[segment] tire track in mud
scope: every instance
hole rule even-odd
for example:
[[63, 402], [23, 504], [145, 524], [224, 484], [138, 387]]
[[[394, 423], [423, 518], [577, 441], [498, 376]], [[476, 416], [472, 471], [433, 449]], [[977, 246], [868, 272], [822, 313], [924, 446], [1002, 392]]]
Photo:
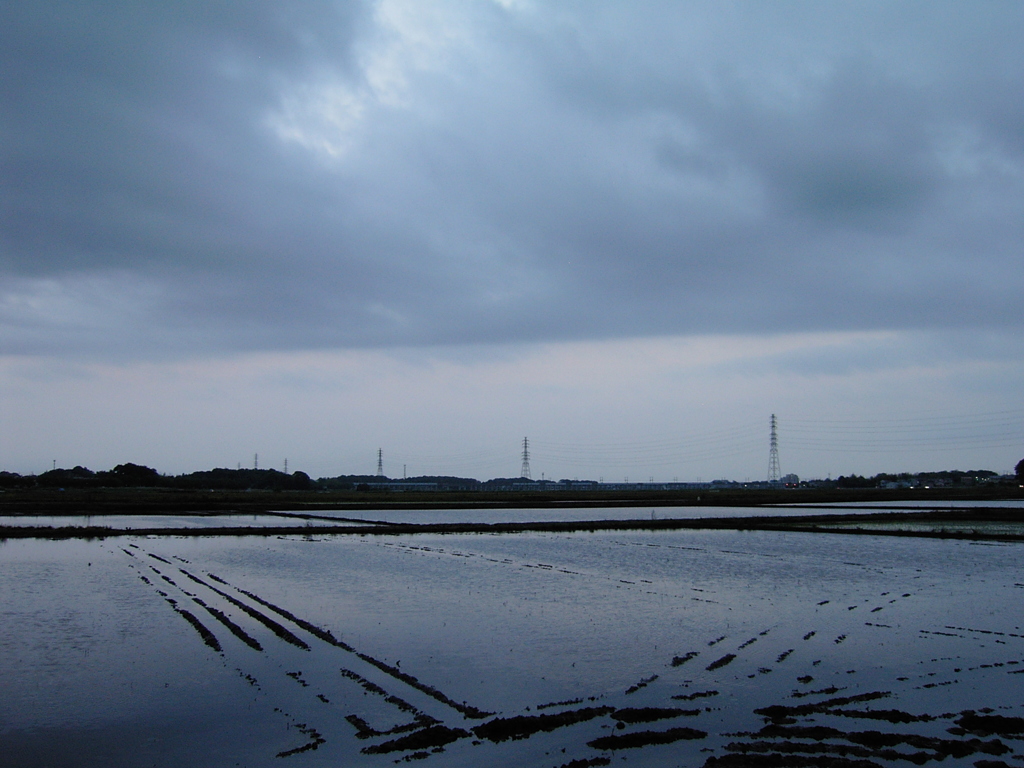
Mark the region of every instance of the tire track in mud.
[[[207, 573], [209, 581], [179, 566], [179, 572], [194, 583], [215, 594], [264, 626], [285, 642], [306, 651], [312, 650], [308, 643], [277, 622], [216, 586], [211, 581], [235, 591], [310, 634], [322, 642], [350, 654], [393, 679], [414, 689], [460, 714], [463, 718], [482, 719], [493, 714], [464, 703], [456, 702], [441, 691], [419, 680], [413, 676], [368, 654], [362, 653], [324, 629], [267, 600], [252, 592], [235, 586], [215, 574]], [[401, 744], [421, 743], [425, 740], [416, 734], [422, 731], [428, 733], [427, 742], [434, 738], [443, 726], [440, 720], [419, 710], [404, 700], [355, 672], [342, 668], [342, 676], [354, 681], [365, 691], [379, 694], [387, 704], [413, 715], [412, 720], [389, 729], [375, 730], [361, 715], [351, 714], [344, 718], [355, 730], [357, 738], [377, 738], [409, 732], [399, 740]], [[310, 729], [311, 741], [300, 747], [280, 753], [278, 757], [285, 757], [319, 747], [326, 739], [317, 729]], [[162, 575], [169, 582], [204, 607], [219, 620], [231, 622], [224, 614], [181, 588], [170, 579]], [[368, 754], [392, 750], [393, 744], [387, 748], [383, 745], [373, 745], [362, 750]], [[285, 672], [286, 676], [292, 677], [305, 687], [306, 683], [297, 672]], [[323, 705], [331, 703], [322, 693], [316, 696]], [[295, 723], [295, 728], [304, 733], [305, 723]], [[255, 679], [239, 670], [240, 674], [251, 681]], [[447, 743], [444, 738], [435, 748]], [[170, 562], [162, 558], [153, 556], [162, 562]]]
[[186, 610], [179, 608], [172, 603], [172, 608], [188, 622], [200, 635], [203, 641], [211, 648], [218, 653], [222, 653], [222, 648], [215, 635], [196, 618], [193, 614]]
[[[507, 557], [503, 558], [491, 557], [478, 553], [466, 553], [435, 546], [406, 544], [390, 542], [374, 544], [427, 555], [466, 558], [476, 557], [483, 561], [522, 569], [601, 579], [620, 589], [642, 589], [646, 594], [718, 604], [718, 601], [675, 592], [661, 591], [642, 586], [653, 582], [640, 578], [622, 579], [615, 576], [606, 576], [572, 570], [576, 566], [560, 567], [551, 563], [517, 561]], [[899, 600], [912, 597], [911, 593], [905, 592], [898, 597], [890, 597], [893, 591], [884, 591], [876, 597], [858, 597], [864, 604], [873, 605], [868, 612], [877, 613], [891, 606]], [[784, 663], [796, 649], [782, 647], [775, 656], [774, 665], [768, 659], [747, 677], [752, 678], [771, 673], [776, 665]], [[720, 657], [707, 671], [713, 672], [741, 657], [741, 652], [767, 634], [769, 630], [765, 630], [736, 648], [736, 653]], [[682, 549], [703, 553], [710, 550], [706, 548], [658, 544], [647, 542], [615, 541], [606, 546]], [[844, 595], [817, 601], [817, 607], [837, 610], [842, 606], [848, 613], [860, 607], [860, 603], [850, 605], [844, 601]], [[733, 550], [715, 550], [722, 553], [746, 557], [754, 556], [779, 560], [782, 555], [757, 553]], [[843, 560], [842, 565], [881, 573], [885, 572], [862, 563]], [[672, 665], [677, 666], [693, 658], [694, 650], [684, 655], [672, 657]], [[833, 636], [836, 645], [844, 643], [850, 635], [847, 629]], [[804, 642], [817, 635], [817, 630], [813, 629], [803, 635]], [[866, 623], [870, 626], [886, 627], [886, 625]], [[721, 637], [710, 643], [712, 645], [725, 639]], [[695, 587], [694, 592], [704, 592]]]
[[[378, 546], [392, 547], [398, 550], [430, 556], [468, 558], [476, 557], [490, 563], [550, 573], [601, 579], [618, 588], [632, 589], [641, 588], [648, 594], [713, 603], [718, 601], [705, 600], [688, 595], [651, 590], [640, 585], [653, 583], [646, 579], [639, 578], [629, 579], [585, 573], [549, 563], [516, 561], [508, 557], [502, 558], [491, 557], [478, 553], [466, 553], [439, 546], [407, 544], [392, 542], [374, 543]], [[728, 653], [711, 662], [704, 670], [713, 673], [744, 657], [744, 652], [771, 631], [770, 626], [739, 645], [734, 653]], [[680, 666], [693, 659], [700, 652], [689, 651], [684, 654], [671, 657], [670, 666], [675, 667]], [[795, 651], [794, 647], [783, 648], [771, 656], [775, 665], [783, 664]], [[647, 542], [613, 542], [607, 546], [637, 546], [647, 548], [662, 548], [666, 546]], [[766, 663], [756, 667], [756, 671], [744, 676], [751, 678], [771, 673], [774, 669]], [[649, 681], [658, 678], [656, 674], [630, 687], [625, 693], [631, 694], [647, 685]], [[669, 549], [684, 549], [704, 553], [706, 548], [667, 546]], [[756, 553], [728, 550], [720, 550], [727, 554], [750, 556]], [[804, 633], [803, 640], [809, 640], [817, 634], [816, 629]], [[726, 639], [723, 635], [708, 642], [709, 648]], [[866, 568], [865, 564], [844, 562], [849, 567]], [[837, 636], [835, 642], [840, 645], [847, 637], [845, 633]], [[820, 608], [834, 601], [828, 598], [817, 603]], [[758, 556], [778, 559], [782, 556], [772, 554]], [[814, 679], [808, 674], [806, 680]], [[870, 602], [871, 598], [865, 598], [865, 602]]]
[[[255, 651], [265, 653], [263, 646], [222, 611], [182, 587], [150, 563], [145, 566], [201, 607], [243, 643]], [[150, 586], [180, 615], [198, 632], [205, 643], [226, 661], [226, 651], [214, 633], [191, 612], [180, 607], [178, 601], [156, 586], [144, 574], [138, 574], [139, 579]], [[318, 730], [290, 714], [283, 707], [275, 706], [272, 710], [284, 718], [290, 728], [304, 735], [308, 740], [299, 746], [277, 753], [277, 757], [288, 757], [318, 748], [327, 741]], [[264, 616], [265, 621], [253, 616], [254, 610], [179, 567], [181, 574], [214, 593], [273, 631], [267, 623], [276, 624]], [[251, 686], [264, 697], [269, 696], [255, 676], [236, 666], [235, 671]], [[135, 553], [125, 549], [120, 550], [134, 560], [128, 566], [138, 571], [135, 565], [139, 560]], [[156, 560], [174, 566], [168, 560], [152, 553], [145, 554]], [[281, 631], [273, 633], [280, 636], [294, 635], [284, 628], [277, 625]], [[139, 554], [145, 552], [138, 545], [130, 544]], [[325, 704], [329, 701], [320, 693], [318, 700]], [[189, 562], [182, 558], [174, 557], [184, 563]], [[304, 641], [294, 638], [304, 645]]]
[[309, 651], [311, 646], [284, 627], [250, 606], [205, 582], [188, 571], [178, 568], [186, 577], [214, 592], [264, 626], [281, 639], [305, 651]]
[[[531, 716], [496, 717], [469, 731], [439, 721], [355, 672], [342, 668], [341, 674], [398, 709], [412, 715], [412, 720], [387, 729], [374, 729], [363, 717], [353, 714], [345, 718], [356, 731], [357, 738], [378, 740], [397, 737], [362, 748], [365, 754], [389, 754], [397, 752], [413, 752], [406, 757], [423, 757], [443, 749], [448, 744], [474, 735], [496, 743], [504, 739], [490, 737], [509, 732], [508, 739], [528, 738], [535, 733], [548, 732], [601, 717], [608, 719], [620, 728], [628, 724], [699, 714], [701, 710], [685, 710], [677, 708], [626, 708], [617, 710], [610, 706], [576, 708], [557, 713]], [[493, 714], [454, 701], [445, 695], [395, 667], [358, 651], [337, 638], [332, 633], [309, 622], [251, 592], [232, 585], [221, 577], [207, 573], [208, 580], [181, 568], [182, 575], [237, 607], [242, 602], [211, 583], [237, 592], [329, 645], [350, 653], [370, 666], [450, 707], [465, 717], [484, 719]], [[292, 725], [310, 738], [309, 742], [295, 748], [278, 753], [278, 757], [285, 757], [316, 749], [327, 740], [319, 730], [295, 721]], [[649, 743], [667, 743], [675, 738], [654, 735]], [[607, 764], [603, 758], [593, 758], [584, 762], [589, 765]], [[254, 677], [237, 670], [249, 683], [259, 688]], [[639, 744], [647, 737], [625, 735], [617, 738], [628, 737]], [[639, 683], [637, 689], [656, 679], [655, 675]], [[287, 673], [301, 684], [300, 672]], [[173, 585], [187, 594], [180, 585]], [[251, 617], [251, 612], [239, 609]], [[283, 709], [275, 708], [286, 715]]]
[[[950, 759], [971, 759], [976, 766], [1007, 768], [1008, 763], [990, 758], [1012, 754], [1015, 761], [1024, 759], [1014, 742], [1024, 742], [1024, 718], [990, 714], [993, 709], [965, 710], [958, 713], [915, 713], [895, 708], [864, 708], [856, 705], [907, 694], [910, 700], [922, 700], [913, 694], [958, 684], [966, 673], [1009, 674], [1024, 673], [1022, 659], [992, 659], [991, 654], [987, 663], [966, 664], [957, 656], [917, 661], [924, 667], [918, 675], [895, 677], [893, 690], [860, 693], [801, 705], [777, 704], [752, 710], [768, 723], [758, 731], [731, 734], [737, 739], [724, 745], [725, 754], [708, 758], [703, 768], [777, 768], [792, 766], [881, 766], [881, 762], [908, 761], [918, 765]], [[971, 642], [974, 650], [986, 647], [976, 641], [1019, 635], [995, 630], [975, 630], [964, 626], [946, 625], [943, 630], [918, 630], [921, 635], [934, 635]], [[880, 721], [897, 726], [921, 726], [920, 730], [904, 732], [880, 732], [867, 724]], [[843, 689], [833, 685], [817, 690], [791, 693], [791, 697], [834, 696]], [[854, 624], [830, 643], [840, 645], [855, 628]], [[977, 725], [982, 717], [991, 717], [992, 729]], [[891, 630], [890, 626], [866, 622], [863, 626]], [[983, 677], [974, 683], [974, 689], [984, 689]], [[932, 703], [941, 703], [949, 698], [931, 699]], [[934, 735], [936, 725], [946, 732]], [[902, 593], [899, 598], [909, 599], [912, 593]], [[1019, 704], [1002, 708], [1021, 710]], [[810, 632], [803, 639], [808, 640], [818, 633]], [[809, 682], [813, 679], [809, 674], [800, 682]], [[997, 678], [988, 677], [998, 687]]]
[[[815, 617], [815, 623], [820, 623], [818, 628], [810, 629], [802, 635], [803, 642], [807, 643], [821, 634], [820, 630], [822, 626], [831, 629], [831, 633], [826, 629], [823, 636], [815, 646], [819, 652], [832, 659], [834, 665], [840, 656], [829, 652], [819, 644], [822, 638], [837, 650], [855, 639], [864, 641], [869, 638], [857, 627], [887, 630], [893, 630], [889, 625], [878, 623], [850, 621], [846, 614], [853, 618], [857, 608], [863, 606], [872, 616], [892, 607], [899, 602], [914, 597], [911, 592], [882, 591], [874, 597], [860, 595], [851, 602], [850, 597], [834, 596], [818, 601], [816, 607], [807, 609], [806, 615], [811, 616], [823, 609], [827, 615]], [[771, 653], [775, 667], [784, 663], [798, 666], [794, 673], [804, 685], [814, 680], [811, 674], [800, 675], [801, 659], [793, 655], [806, 655], [807, 651], [796, 652], [805, 646], [791, 647], [784, 645]], [[713, 673], [738, 662], [745, 652], [752, 650], [751, 646], [766, 634], [767, 630], [736, 647], [736, 652], [721, 657], [711, 665]], [[541, 571], [569, 573], [576, 575], [581, 574], [564, 567], [554, 567], [549, 563], [518, 563], [508, 558], [502, 560], [484, 557], [482, 559], [506, 565], [535, 568]], [[694, 658], [698, 651], [690, 651], [673, 657], [670, 666], [681, 666]], [[834, 693], [848, 686], [840, 687], [834, 684], [815, 692], [803, 692], [793, 691], [793, 695], [810, 695]], [[894, 717], [898, 719], [906, 716], [895, 716], [891, 713], [866, 713], [861, 716], [867, 720], [884, 720]], [[931, 681], [926, 678], [919, 687], [949, 685], [957, 681]], [[448, 554], [440, 548], [415, 548], [424, 553]], [[808, 671], [822, 663], [820, 657], [811, 664], [811, 657], [806, 657], [805, 664]], [[766, 665], [757, 669], [757, 673], [745, 677], [755, 677], [759, 674], [767, 674], [773, 670]], [[841, 713], [837, 711], [834, 716], [848, 718], [859, 716], [856, 711]], [[843, 562], [847, 565], [863, 569], [873, 570], [863, 563]], [[716, 638], [709, 645], [720, 643], [725, 638]], [[837, 668], [829, 677], [841, 674]], [[636, 582], [630, 582], [628, 588], [635, 588]], [[848, 670], [846, 674], [853, 675], [857, 670]], [[615, 581], [612, 577], [605, 580], [610, 582]], [[799, 633], [794, 639], [799, 643]], [[875, 572], [885, 572], [874, 568]], [[992, 633], [997, 636], [1005, 633]], [[956, 628], [963, 631], [967, 628]], [[636, 580], [642, 583], [646, 580]], [[631, 690], [637, 690], [636, 685]]]
[[[157, 592], [171, 607], [178, 614], [197, 631], [204, 643], [218, 654], [225, 663], [226, 652], [215, 634], [191, 612], [178, 606], [178, 601], [159, 588], [143, 574], [137, 573], [138, 578]], [[181, 587], [153, 566], [147, 563], [147, 567], [204, 609], [241, 641], [254, 650], [263, 652], [262, 646], [221, 611]], [[278, 752], [275, 757], [282, 758], [317, 749], [327, 741], [317, 730], [298, 720], [281, 707], [273, 707], [273, 712], [280, 714], [289, 726], [308, 738], [307, 742], [291, 749]], [[266, 693], [255, 676], [236, 667], [235, 672], [260, 694], [266, 697]], [[139, 559], [136, 554], [122, 547], [121, 552], [133, 559], [128, 566], [137, 572]], [[166, 559], [151, 553], [145, 553], [158, 561], [170, 564]], [[134, 544], [128, 545], [141, 553], [141, 548]], [[175, 558], [186, 562], [182, 558]]]
[[[437, 701], [457, 711], [465, 717], [471, 719], [481, 719], [493, 714], [464, 703], [456, 702], [439, 690], [422, 682], [413, 676], [368, 654], [360, 652], [348, 644], [338, 639], [330, 632], [281, 608], [251, 592], [230, 584], [222, 578], [207, 573], [210, 578], [241, 593], [314, 635], [322, 641], [354, 655], [393, 678], [416, 689]], [[211, 589], [230, 600], [232, 599], [221, 591], [207, 584]]]
[[243, 630], [240, 626], [235, 623], [221, 611], [197, 597], [193, 596], [192, 600], [203, 608], [242, 642], [252, 649], [259, 652], [263, 652], [263, 647], [258, 641]]
[[[888, 698], [892, 692], [877, 691], [847, 697], [833, 698], [814, 704], [794, 706], [774, 705], [753, 710], [765, 718], [766, 723], [759, 731], [732, 734], [737, 740], [724, 745], [726, 755], [709, 757], [703, 768], [724, 768], [815, 765], [841, 766], [878, 765], [870, 760], [909, 761], [918, 765], [951, 757], [961, 759], [979, 754], [1001, 756], [1014, 751], [999, 739], [983, 738], [998, 734], [1010, 736], [1024, 731], [1024, 719], [995, 717], [992, 728], [975, 726], [985, 717], [977, 717], [973, 711], [939, 715], [916, 715], [900, 710], [853, 710], [843, 708], [848, 705]], [[943, 721], [959, 727], [945, 728], [947, 733], [960, 737], [954, 739], [917, 733], [883, 732], [876, 730], [852, 731], [818, 723], [815, 716], [887, 722], [897, 725]], [[907, 752], [895, 747], [909, 747], [917, 752]]]
[[[171, 579], [151, 564], [146, 563], [145, 566], [171, 586], [177, 589], [199, 606], [242, 642], [254, 650], [259, 651], [264, 650], [260, 644], [222, 612], [194, 595], [184, 590]], [[157, 592], [171, 607], [174, 611], [188, 622], [199, 634], [204, 643], [223, 656], [224, 651], [222, 645], [214, 633], [194, 614], [178, 605], [178, 601], [159, 588], [145, 574], [137, 574], [138, 578]], [[121, 548], [121, 552], [137, 561], [136, 555], [127, 549]], [[167, 564], [168, 561], [155, 555], [149, 555]], [[128, 566], [136, 570], [138, 569], [133, 563]], [[135, 544], [130, 546], [139, 549]]]
[[[539, 572], [556, 573], [608, 582], [617, 588], [625, 589], [640, 588], [646, 594], [718, 605], [718, 601], [692, 595], [661, 592], [640, 585], [654, 584], [646, 579], [629, 580], [614, 576], [607, 576], [584, 571], [578, 571], [545, 563], [531, 563], [504, 558], [499, 559], [476, 553], [462, 553], [440, 547], [420, 546], [390, 542], [366, 542], [383, 547], [390, 547], [396, 550], [414, 553], [433, 554], [449, 557], [466, 558], [476, 558], [481, 561], [523, 569], [535, 570]], [[704, 589], [692, 588], [692, 592], [705, 593]], [[662, 546], [660, 545], [644, 545], [648, 546]], [[627, 546], [625, 543], [618, 546]]]
[[[660, 699], [683, 701], [714, 698], [725, 706], [730, 690], [723, 696], [711, 685], [737, 678], [760, 662], [785, 666], [794, 675], [806, 670], [824, 678], [815, 690], [791, 691], [760, 707], [750, 706], [750, 713], [765, 720], [765, 726], [746, 731], [717, 733], [712, 757], [700, 756], [707, 768], [820, 765], [850, 766], [897, 760], [917, 763], [965, 757], [998, 757], [1013, 751], [1002, 742], [1024, 741], [1024, 719], [990, 714], [992, 710], [937, 714], [922, 713], [891, 707], [869, 708], [891, 696], [897, 708], [901, 696], [923, 688], [956, 683], [942, 676], [943, 672], [982, 671], [990, 675], [1024, 673], [1017, 659], [986, 659], [969, 667], [955, 658], [930, 659], [919, 673], [897, 679], [892, 690], [867, 691], [854, 682], [841, 682], [841, 667], [834, 662], [853, 653], [846, 646], [894, 628], [853, 619], [862, 611], [849, 611], [850, 604], [877, 606], [871, 613], [913, 596], [908, 592], [894, 598], [887, 592], [873, 598], [841, 596], [806, 605], [802, 615], [813, 628], [801, 633], [790, 621], [779, 634], [772, 627], [754, 635], [749, 626], [709, 641], [708, 648], [730, 641], [716, 653], [695, 662], [700, 650], [665, 658], [665, 678], [637, 697], [639, 705]], [[632, 754], [632, 750], [707, 737], [707, 723], [696, 729], [637, 730], [646, 710], [654, 721], [697, 714], [704, 720], [718, 718], [710, 708], [691, 710], [663, 707], [578, 707], [583, 698], [557, 703], [573, 707], [561, 712], [531, 716], [501, 714], [473, 728], [430, 716], [376, 684], [368, 676], [342, 667], [341, 676], [412, 718], [391, 727], [376, 727], [356, 713], [344, 717], [358, 739], [374, 742], [360, 750], [369, 755], [396, 755], [401, 760], [425, 758], [453, 743], [470, 738], [509, 745], [537, 734], [568, 727], [576, 737], [584, 723], [613, 730], [605, 736], [580, 738], [575, 746], [583, 752], [565, 766], [606, 765], [610, 755]], [[228, 589], [327, 645], [345, 651], [391, 679], [409, 685], [401, 670], [361, 653], [330, 632], [249, 591], [233, 585], [210, 572], [199, 578], [182, 570], [182, 575], [229, 602]], [[1015, 633], [950, 625], [919, 631], [947, 641], [986, 638], [988, 643], [1024, 637]], [[705, 689], [673, 696], [666, 692], [666, 683], [693, 670]], [[307, 744], [278, 754], [283, 757], [318, 748], [327, 739], [310, 727]], [[547, 563], [535, 563], [536, 571], [580, 575]], [[731, 656], [730, 662], [710, 670], [704, 665], [713, 658]], [[477, 556], [428, 548], [413, 549], [464, 558]], [[876, 729], [880, 721], [896, 726], [899, 733], [881, 733]], [[953, 730], [942, 736], [929, 735], [928, 729], [943, 725]], [[501, 733], [503, 728], [513, 736], [492, 741], [485, 733]], [[826, 659], [825, 673], [811, 669], [821, 663], [814, 652]], [[809, 674], [797, 678], [806, 686], [815, 679]], [[575, 714], [585, 710], [602, 710], [593, 716]], [[512, 560], [480, 559], [516, 566]], [[659, 679], [657, 674], [640, 681], [646, 685]]]

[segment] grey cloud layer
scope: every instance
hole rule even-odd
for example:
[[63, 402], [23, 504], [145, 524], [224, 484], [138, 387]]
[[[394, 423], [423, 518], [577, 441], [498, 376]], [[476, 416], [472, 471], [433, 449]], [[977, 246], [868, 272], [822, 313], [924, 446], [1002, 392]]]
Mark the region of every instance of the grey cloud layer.
[[189, 350], [350, 346], [592, 338], [640, 334], [890, 328], [1020, 328], [1024, 267], [1024, 9], [1017, 3], [741, 4], [463, 4], [438, 6], [315, 2], [38, 4], [8, 2], [0, 12], [0, 99], [0, 351], [30, 353], [71, 349], [138, 354]]

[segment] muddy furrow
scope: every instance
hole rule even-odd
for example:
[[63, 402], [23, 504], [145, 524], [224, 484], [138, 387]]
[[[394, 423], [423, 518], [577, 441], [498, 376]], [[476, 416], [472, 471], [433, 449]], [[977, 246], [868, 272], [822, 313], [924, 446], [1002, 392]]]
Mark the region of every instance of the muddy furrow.
[[281, 639], [308, 652], [310, 648], [308, 644], [289, 630], [250, 606], [208, 583], [184, 569], [178, 569], [188, 578], [214, 592], [264, 626]]
[[347, 651], [354, 653], [355, 649], [346, 643], [336, 638], [330, 631], [319, 627], [264, 599], [253, 593], [234, 586], [237, 591], [286, 619], [323, 641]]
[[197, 597], [192, 596], [192, 600], [206, 610], [212, 616], [230, 631], [236, 637], [242, 642], [254, 650], [261, 652], [264, 650], [261, 644], [254, 638], [247, 633], [238, 625], [229, 618], [226, 614]]
[[642, 731], [623, 734], [615, 734], [598, 738], [588, 742], [588, 746], [603, 751], [623, 749], [640, 748], [650, 745], [667, 744], [682, 740], [699, 740], [708, 737], [707, 732], [701, 730], [685, 727], [680, 727], [661, 731]]
[[382, 661], [361, 652], [355, 652], [359, 658], [384, 672], [459, 712], [469, 719], [481, 719], [489, 716], [494, 713], [487, 712], [467, 704], [456, 702], [437, 689], [421, 682], [416, 678]]
[[214, 634], [191, 613], [172, 604], [172, 608], [180, 615], [198, 632], [204, 643], [217, 652], [222, 653], [222, 647]]
[[[393, 678], [429, 696], [439, 702], [457, 711], [468, 719], [482, 719], [493, 714], [479, 709], [468, 704], [455, 701], [437, 689], [420, 681], [415, 677], [370, 655], [358, 651], [351, 646], [339, 640], [330, 632], [275, 605], [253, 593], [230, 584], [222, 578], [207, 574], [214, 580], [226, 587], [231, 587], [317, 637], [325, 642], [349, 652]], [[244, 605], [222, 591], [184, 570], [186, 576], [216, 592], [235, 604]], [[276, 623], [264, 618], [279, 627]], [[281, 627], [284, 632], [289, 631]]]
[[368, 693], [381, 697], [386, 702], [402, 711], [412, 715], [413, 719], [406, 723], [397, 725], [387, 730], [381, 730], [375, 729], [362, 718], [354, 714], [347, 715], [345, 719], [356, 729], [357, 738], [364, 739], [398, 735], [441, 725], [440, 721], [424, 713], [404, 700], [391, 694], [371, 681], [350, 670], [342, 668], [340, 671], [343, 676], [354, 681]]
[[603, 706], [571, 710], [557, 713], [527, 716], [517, 716], [505, 718], [496, 718], [473, 728], [474, 735], [497, 743], [512, 739], [523, 739], [540, 732], [550, 732], [560, 728], [591, 720], [595, 718], [615, 712], [615, 707]]

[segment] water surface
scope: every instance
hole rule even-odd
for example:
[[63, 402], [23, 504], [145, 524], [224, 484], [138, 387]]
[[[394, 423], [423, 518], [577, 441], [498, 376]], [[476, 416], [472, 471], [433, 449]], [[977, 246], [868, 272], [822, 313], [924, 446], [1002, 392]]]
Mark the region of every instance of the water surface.
[[[303, 535], [212, 539], [127, 537], [102, 541], [10, 540], [0, 546], [0, 763], [12, 766], [62, 764], [345, 765], [390, 766], [406, 757], [436, 766], [625, 764], [643, 766], [713, 765], [742, 747], [800, 740], [759, 735], [767, 720], [757, 709], [851, 700], [789, 717], [792, 727], [823, 726], [840, 733], [893, 732], [924, 738], [1002, 743], [1004, 762], [1024, 753], [1021, 734], [951, 735], [963, 710], [1024, 717], [1023, 547], [1017, 544], [777, 532], [686, 531], [322, 537], [304, 530]], [[554, 712], [578, 721], [500, 741], [482, 725], [513, 717], [529, 731]], [[627, 747], [606, 737], [658, 731], [673, 742]], [[996, 756], [977, 752], [944, 758], [942, 765], [967, 766]], [[426, 746], [394, 747], [405, 735], [442, 735]], [[887, 711], [919, 719], [889, 723]], [[893, 748], [910, 754], [921, 749], [904, 743]]]

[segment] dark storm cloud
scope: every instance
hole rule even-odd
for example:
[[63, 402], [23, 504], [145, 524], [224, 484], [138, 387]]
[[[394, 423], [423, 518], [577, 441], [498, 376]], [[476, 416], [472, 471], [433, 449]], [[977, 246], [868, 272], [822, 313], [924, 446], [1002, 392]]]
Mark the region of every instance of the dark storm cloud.
[[686, 4], [449, 5], [329, 3], [13, 3], [0, 9], [1, 65], [0, 348], [11, 353], [77, 349], [142, 354], [196, 350], [349, 346], [591, 338], [638, 334], [984, 327], [1019, 328], [1024, 271], [1024, 13], [1018, 4]]

